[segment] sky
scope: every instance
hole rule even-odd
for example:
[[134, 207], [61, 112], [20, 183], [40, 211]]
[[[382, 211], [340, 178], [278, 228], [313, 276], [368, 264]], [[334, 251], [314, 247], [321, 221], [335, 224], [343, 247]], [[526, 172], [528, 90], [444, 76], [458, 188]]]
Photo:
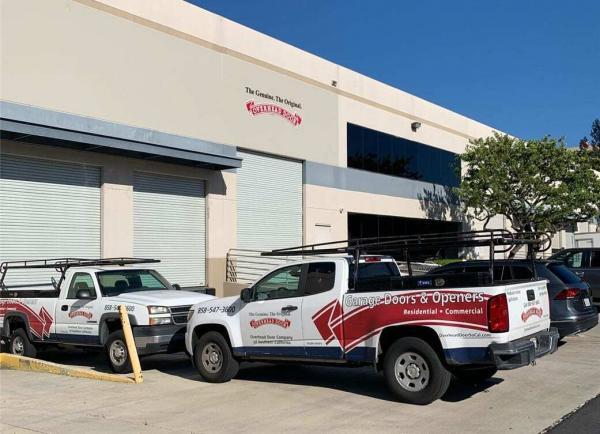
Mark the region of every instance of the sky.
[[191, 3], [314, 54], [513, 135], [525, 138], [538, 138], [548, 135], [565, 138], [568, 145], [575, 146], [584, 135], [588, 136], [593, 120], [600, 117], [600, 0], [372, 0], [190, 0]]

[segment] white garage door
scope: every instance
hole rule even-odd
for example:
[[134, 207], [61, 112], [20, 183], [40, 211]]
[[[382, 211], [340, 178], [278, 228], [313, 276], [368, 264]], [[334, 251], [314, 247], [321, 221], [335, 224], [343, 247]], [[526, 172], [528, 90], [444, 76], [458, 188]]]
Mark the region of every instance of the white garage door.
[[[75, 257], [84, 258], [100, 258], [101, 252], [100, 217], [101, 213], [100, 190], [101, 170], [97, 167], [6, 155], [0, 155], [0, 260], [4, 261], [43, 258]], [[8, 272], [5, 284], [48, 283], [50, 276], [48, 270], [34, 270], [25, 272]]]
[[242, 249], [265, 250], [294, 246], [302, 244], [302, 163], [293, 161], [245, 152], [238, 152], [242, 159], [242, 166], [237, 173], [237, 246]]
[[163, 262], [154, 267], [172, 283], [177, 283], [184, 287], [205, 285], [205, 195], [204, 182], [200, 180], [136, 172], [134, 178], [134, 256], [159, 259]]

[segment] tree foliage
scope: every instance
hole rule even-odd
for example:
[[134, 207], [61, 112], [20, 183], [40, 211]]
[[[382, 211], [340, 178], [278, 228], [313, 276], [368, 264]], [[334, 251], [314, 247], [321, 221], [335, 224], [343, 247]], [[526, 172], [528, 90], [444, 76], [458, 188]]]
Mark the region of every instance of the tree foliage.
[[588, 154], [567, 149], [562, 141], [547, 137], [540, 140], [522, 140], [495, 132], [494, 136], [472, 140], [460, 157], [464, 168], [461, 185], [456, 190], [468, 215], [487, 224], [494, 215], [505, 215], [516, 232], [534, 231], [555, 232], [575, 222], [588, 220], [599, 215], [600, 193], [600, 176], [592, 170], [591, 160]]
[[590, 132], [591, 140], [588, 140], [586, 136], [581, 140], [579, 146], [580, 152], [585, 153], [589, 156], [592, 162], [593, 166], [595, 170], [600, 171], [600, 119], [595, 119], [592, 124], [591, 130]]

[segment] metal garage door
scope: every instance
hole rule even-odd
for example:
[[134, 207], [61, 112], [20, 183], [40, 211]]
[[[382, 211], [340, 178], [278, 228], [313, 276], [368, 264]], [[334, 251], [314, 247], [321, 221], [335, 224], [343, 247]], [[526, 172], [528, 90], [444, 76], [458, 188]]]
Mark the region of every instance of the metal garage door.
[[237, 173], [237, 247], [242, 249], [265, 250], [293, 246], [302, 244], [302, 163], [293, 161], [245, 152], [238, 152], [242, 159], [242, 166]]
[[[100, 190], [101, 171], [99, 167], [4, 155], [0, 155], [0, 261], [13, 260], [66, 257], [99, 258], [101, 253], [100, 217], [101, 213]], [[37, 270], [17, 273], [11, 271], [7, 276], [5, 284], [31, 283], [33, 277], [35, 283], [49, 282], [48, 270]]]
[[200, 180], [136, 172], [134, 176], [134, 256], [159, 259], [163, 261], [155, 267], [172, 283], [177, 283], [184, 287], [205, 285], [205, 193], [204, 182]]

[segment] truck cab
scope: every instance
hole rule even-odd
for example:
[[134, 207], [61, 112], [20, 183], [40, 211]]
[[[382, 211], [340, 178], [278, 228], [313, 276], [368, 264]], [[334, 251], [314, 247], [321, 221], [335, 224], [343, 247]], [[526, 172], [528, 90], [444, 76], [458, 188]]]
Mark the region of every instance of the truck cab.
[[[129, 357], [124, 339], [118, 310], [120, 305], [124, 305], [128, 314], [139, 355], [183, 351], [185, 329], [189, 309], [193, 304], [215, 298], [203, 293], [179, 290], [156, 271], [145, 265], [156, 261], [130, 260], [77, 260], [49, 261], [45, 264], [62, 270], [60, 280], [47, 286], [36, 285], [12, 287], [3, 284], [0, 301], [0, 335], [8, 342], [9, 352], [34, 357], [38, 348], [49, 345], [60, 345], [104, 348], [111, 368], [116, 372], [127, 372], [130, 368]], [[43, 265], [38, 261], [30, 261], [20, 270]], [[17, 264], [5, 263], [3, 271], [9, 274]]]

